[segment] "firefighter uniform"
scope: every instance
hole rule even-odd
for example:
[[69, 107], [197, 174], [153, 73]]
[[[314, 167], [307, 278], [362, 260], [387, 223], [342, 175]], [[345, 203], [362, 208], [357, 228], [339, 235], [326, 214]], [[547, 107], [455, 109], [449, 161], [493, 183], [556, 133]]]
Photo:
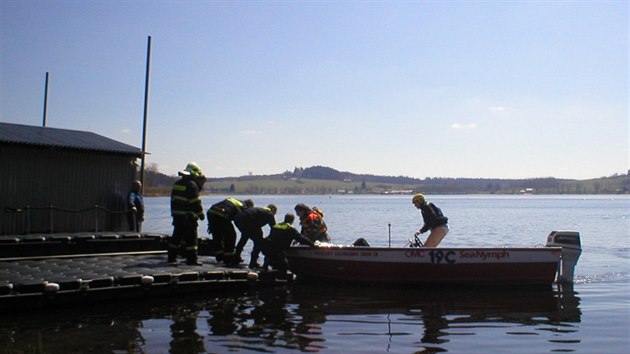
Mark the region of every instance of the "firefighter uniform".
[[171, 213], [174, 227], [173, 234], [168, 243], [168, 263], [176, 262], [178, 253], [181, 253], [187, 260], [187, 264], [194, 265], [199, 265], [197, 257], [197, 236], [198, 219], [204, 220], [204, 214], [200, 196], [200, 192], [206, 179], [196, 163], [190, 162], [184, 171], [179, 172], [181, 179], [176, 182], [173, 186], [171, 196]]
[[240, 255], [247, 241], [251, 238], [254, 243], [249, 264], [249, 268], [259, 268], [257, 261], [260, 251], [260, 247], [262, 246], [263, 234], [262, 226], [268, 225], [271, 227], [275, 225], [275, 215], [277, 208], [275, 205], [271, 204], [264, 208], [254, 207], [245, 209], [240, 213], [236, 215], [234, 222], [241, 233], [241, 236], [236, 247], [235, 255], [233, 263], [240, 262]]
[[263, 268], [265, 271], [270, 266], [279, 271], [286, 271], [288, 268], [288, 263], [284, 252], [289, 249], [292, 243], [296, 242], [303, 245], [313, 246], [314, 243], [306, 237], [300, 234], [298, 230], [292, 226], [294, 219], [294, 215], [288, 212], [285, 216], [284, 222], [274, 225], [271, 229], [269, 236], [263, 240], [261, 250], [265, 257]]
[[253, 206], [252, 200], [243, 201], [233, 198], [227, 198], [222, 201], [212, 205], [207, 211], [208, 229], [208, 233], [212, 234], [215, 250], [215, 256], [217, 261], [223, 261], [230, 262], [234, 257], [234, 249], [236, 241], [236, 232], [232, 222], [235, 216], [246, 208]]

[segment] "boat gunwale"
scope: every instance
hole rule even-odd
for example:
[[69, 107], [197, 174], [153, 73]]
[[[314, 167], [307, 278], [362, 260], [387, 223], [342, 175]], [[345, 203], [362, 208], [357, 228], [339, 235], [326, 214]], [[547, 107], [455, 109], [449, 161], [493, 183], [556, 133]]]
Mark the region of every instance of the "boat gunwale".
[[380, 247], [348, 246], [313, 247], [307, 246], [291, 246], [286, 252], [294, 253], [300, 251], [315, 251], [354, 250], [358, 251], [365, 250], [363, 251], [372, 250], [385, 251], [389, 250], [393, 251], [414, 250], [499, 250], [522, 251], [533, 251], [540, 252], [538, 251], [561, 252], [562, 247], [551, 246], [533, 247], [433, 247], [435, 248], [427, 247]]

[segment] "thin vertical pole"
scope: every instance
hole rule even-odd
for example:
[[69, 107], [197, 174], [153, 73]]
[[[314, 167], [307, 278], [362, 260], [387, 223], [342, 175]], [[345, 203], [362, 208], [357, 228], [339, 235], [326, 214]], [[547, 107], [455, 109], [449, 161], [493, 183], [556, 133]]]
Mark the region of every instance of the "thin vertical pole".
[[49, 72], [46, 72], [45, 83], [44, 103], [43, 112], [43, 127], [46, 127], [47, 123], [47, 115], [48, 97], [49, 77]]
[[145, 84], [144, 107], [143, 123], [142, 146], [142, 152], [140, 174], [140, 180], [144, 188], [144, 173], [145, 167], [146, 145], [146, 135], [148, 119], [148, 109], [149, 87], [150, 70], [151, 48], [151, 36], [148, 36], [147, 52], [146, 67]]

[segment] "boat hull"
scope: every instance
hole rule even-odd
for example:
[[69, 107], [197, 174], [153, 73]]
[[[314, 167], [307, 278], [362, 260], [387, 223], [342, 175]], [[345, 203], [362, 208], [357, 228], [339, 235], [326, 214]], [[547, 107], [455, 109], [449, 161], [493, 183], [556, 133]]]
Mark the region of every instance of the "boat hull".
[[362, 247], [341, 247], [319, 248], [293, 247], [287, 253], [289, 268], [300, 278], [314, 278], [352, 282], [403, 284], [443, 283], [506, 284], [551, 284], [555, 280], [562, 248], [556, 247], [532, 248], [384, 248]]

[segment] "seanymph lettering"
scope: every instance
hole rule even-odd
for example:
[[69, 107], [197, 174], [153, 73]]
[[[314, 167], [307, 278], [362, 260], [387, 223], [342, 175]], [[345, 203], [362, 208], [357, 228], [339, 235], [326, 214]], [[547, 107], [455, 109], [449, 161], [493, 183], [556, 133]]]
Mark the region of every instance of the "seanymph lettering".
[[479, 259], [483, 260], [492, 259], [500, 260], [504, 258], [509, 258], [510, 256], [507, 250], [496, 251], [474, 250], [461, 250], [459, 256], [459, 257], [464, 259], [471, 258]]

